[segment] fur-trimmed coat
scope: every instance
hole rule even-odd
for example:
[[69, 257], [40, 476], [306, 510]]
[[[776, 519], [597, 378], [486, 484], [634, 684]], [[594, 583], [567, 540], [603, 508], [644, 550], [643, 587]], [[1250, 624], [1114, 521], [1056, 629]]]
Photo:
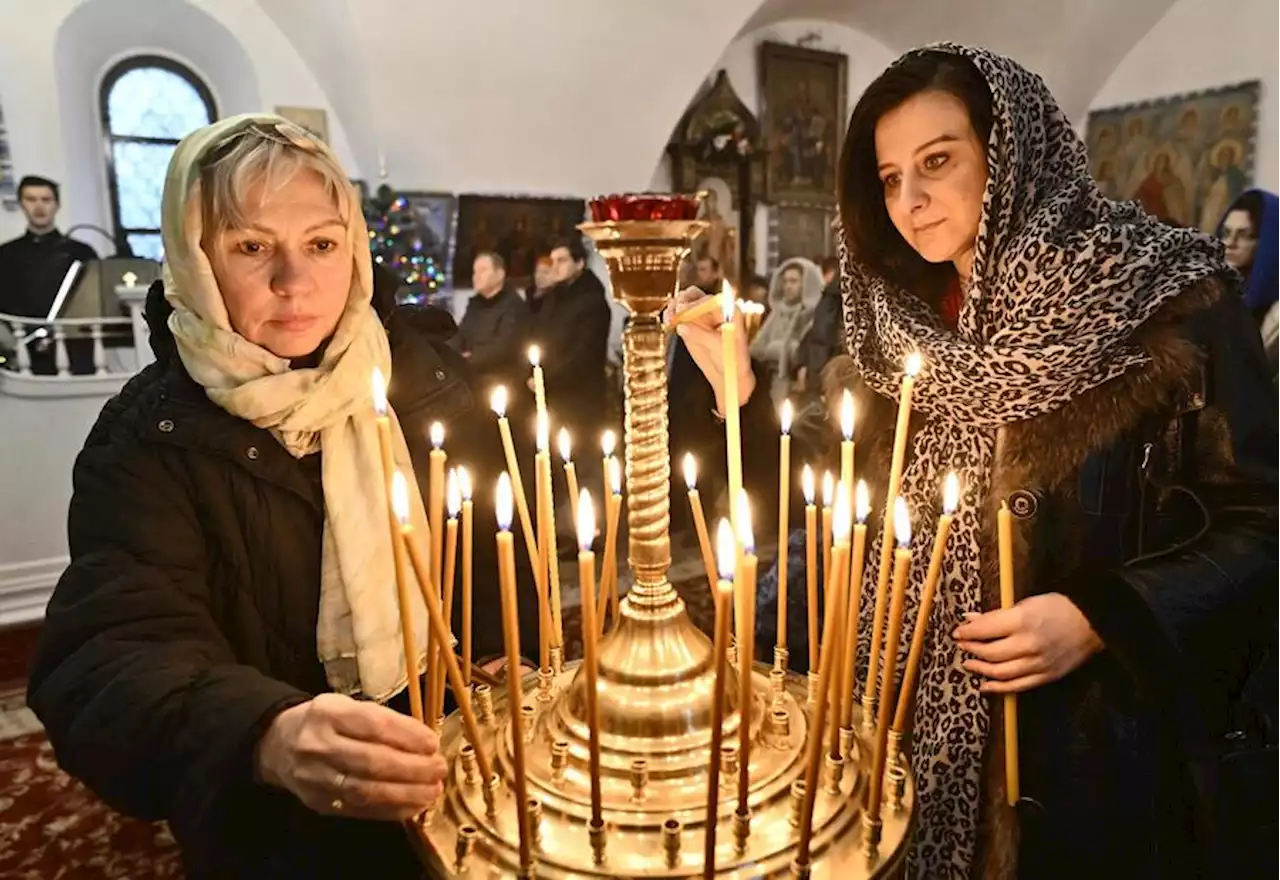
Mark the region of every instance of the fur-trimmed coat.
[[[1251, 768], [1271, 768], [1258, 789], [1260, 817], [1223, 759], [1231, 746], [1274, 746], [1275, 688], [1256, 686], [1269, 673], [1274, 681], [1277, 604], [1277, 405], [1255, 329], [1238, 296], [1212, 280], [1190, 287], [1142, 328], [1137, 338], [1152, 357], [1148, 363], [1087, 392], [1059, 411], [1004, 428], [999, 437], [983, 551], [985, 607], [999, 608], [995, 512], [1004, 500], [1015, 513], [1016, 579], [1024, 594], [1059, 592], [1073, 600], [1105, 643], [1105, 649], [1065, 678], [1020, 696], [1021, 804], [1015, 813], [1004, 806], [1002, 738], [989, 738], [982, 830], [974, 877], [1253, 877], [1259, 852], [1274, 856], [1274, 750], [1250, 752]], [[823, 374], [827, 401], [838, 401], [843, 388], [853, 389], [860, 414], [859, 475], [887, 473], [896, 406], [860, 383], [848, 358], [840, 357]], [[793, 631], [788, 634], [793, 663], [806, 657], [803, 570], [790, 566]], [[760, 632], [773, 634], [777, 579], [764, 578], [760, 590]], [[947, 638], [958, 621], [934, 620], [930, 638]], [[1001, 731], [1000, 700], [992, 700], [991, 731]]]

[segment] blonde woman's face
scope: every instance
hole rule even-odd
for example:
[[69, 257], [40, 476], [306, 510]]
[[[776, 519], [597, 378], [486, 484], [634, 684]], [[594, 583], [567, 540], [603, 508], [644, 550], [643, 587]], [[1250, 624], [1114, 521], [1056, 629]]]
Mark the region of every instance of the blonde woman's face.
[[264, 196], [264, 183], [255, 184], [246, 192], [246, 226], [226, 232], [204, 245], [234, 328], [243, 337], [282, 358], [302, 358], [312, 353], [334, 332], [345, 307], [352, 281], [353, 257], [343, 221], [319, 174], [303, 170], [285, 185], [274, 187]]

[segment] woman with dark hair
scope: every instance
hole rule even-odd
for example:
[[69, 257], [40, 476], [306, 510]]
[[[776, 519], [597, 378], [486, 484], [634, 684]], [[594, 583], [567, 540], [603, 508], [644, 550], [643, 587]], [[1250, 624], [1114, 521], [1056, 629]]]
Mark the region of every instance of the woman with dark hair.
[[1243, 299], [1259, 326], [1273, 381], [1277, 378], [1277, 364], [1280, 359], [1280, 313], [1278, 303], [1280, 291], [1280, 201], [1275, 194], [1254, 188], [1242, 193], [1224, 214], [1217, 231], [1226, 251], [1226, 261], [1244, 277]]
[[[912, 514], [913, 547], [932, 545], [943, 477], [954, 469], [964, 487], [921, 659], [909, 753], [919, 793], [911, 872], [918, 877], [1209, 876], [1241, 851], [1212, 848], [1215, 742], [1235, 729], [1248, 676], [1274, 641], [1276, 562], [1276, 410], [1257, 337], [1217, 241], [1196, 231], [1166, 227], [1134, 206], [1104, 199], [1089, 177], [1085, 148], [1038, 75], [986, 50], [944, 44], [908, 53], [871, 84], [853, 112], [842, 156], [839, 190], [846, 353], [826, 377], [853, 389], [859, 402], [858, 465], [880, 508], [905, 357], [919, 353], [925, 363], [914, 393], [902, 494]], [[1020, 694], [1021, 800], [1016, 811], [1005, 806], [1000, 694]], [[999, 611], [995, 512], [1005, 502], [1014, 512], [1018, 602]], [[715, 317], [679, 329], [713, 384], [722, 373]], [[862, 584], [858, 682], [866, 675], [877, 572], [872, 563]], [[900, 655], [911, 642], [925, 566], [916, 565], [908, 590]], [[758, 395], [746, 359], [740, 387]], [[804, 627], [802, 607], [788, 615]]]

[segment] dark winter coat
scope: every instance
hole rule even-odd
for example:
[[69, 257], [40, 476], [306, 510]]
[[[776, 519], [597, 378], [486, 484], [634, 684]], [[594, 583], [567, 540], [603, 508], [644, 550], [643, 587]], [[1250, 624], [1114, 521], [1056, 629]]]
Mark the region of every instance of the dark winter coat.
[[[1277, 568], [1277, 406], [1254, 325], [1238, 297], [1207, 281], [1188, 290], [1143, 327], [1137, 338], [1152, 356], [1150, 363], [1087, 392], [1059, 411], [1008, 427], [1000, 444], [989, 507], [1006, 500], [1015, 514], [1017, 582], [1025, 594], [1059, 592], [1070, 598], [1105, 643], [1105, 650], [1062, 679], [1019, 696], [1022, 801], [1014, 818], [1003, 809], [1002, 738], [989, 736], [983, 833], [985, 876], [1173, 878], [1274, 876]], [[885, 474], [896, 406], [871, 392], [848, 370], [832, 369], [828, 397], [838, 399], [841, 387], [854, 387], [860, 416], [858, 475]], [[790, 659], [798, 668], [807, 656], [802, 534], [795, 536], [790, 557]], [[762, 578], [758, 640], [771, 646], [776, 620], [777, 577]], [[984, 549], [985, 588], [998, 586], [993, 522]], [[929, 638], [946, 638], [959, 621], [934, 617]], [[991, 700], [991, 730], [1000, 731], [1000, 700]], [[987, 592], [987, 608], [999, 607], [999, 596]]]
[[590, 269], [584, 269], [574, 280], [556, 285], [540, 299], [531, 304], [534, 311], [534, 319], [529, 341], [541, 345], [546, 391], [550, 410], [557, 423], [567, 425], [581, 443], [596, 435], [604, 418], [607, 383], [605, 369], [612, 312], [601, 281]]
[[481, 389], [500, 384], [513, 387], [527, 371], [526, 342], [530, 329], [531, 315], [526, 304], [513, 287], [506, 285], [490, 299], [478, 294], [471, 296], [457, 333], [450, 339], [449, 345], [465, 357], [477, 387]]
[[[319, 816], [305, 809], [290, 793], [255, 783], [251, 762], [256, 743], [277, 713], [329, 689], [316, 647], [324, 503], [319, 454], [296, 460], [267, 432], [216, 407], [185, 372], [164, 322], [168, 307], [157, 284], [147, 303], [157, 359], [106, 405], [76, 462], [68, 526], [71, 560], [51, 599], [30, 676], [28, 701], [46, 728], [60, 765], [118, 810], [143, 819], [169, 820], [190, 877], [416, 877], [421, 874], [400, 825]], [[390, 338], [393, 366], [389, 395], [421, 474], [425, 475], [427, 421], [440, 419], [458, 440], [449, 445], [477, 474], [475, 654], [500, 652], [499, 598], [493, 580], [492, 542], [481, 539], [493, 521], [488, 497], [501, 449], [491, 417], [475, 408], [463, 360], [442, 343], [453, 322], [435, 310], [391, 309], [390, 289], [379, 284], [378, 303]]]

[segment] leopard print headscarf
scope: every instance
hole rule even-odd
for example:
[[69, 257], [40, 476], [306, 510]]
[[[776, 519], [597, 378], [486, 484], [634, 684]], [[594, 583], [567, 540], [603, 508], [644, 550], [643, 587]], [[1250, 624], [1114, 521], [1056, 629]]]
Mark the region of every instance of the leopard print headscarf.
[[[1039, 76], [989, 51], [950, 44], [926, 47], [963, 56], [974, 64], [991, 86], [994, 122], [988, 145], [989, 172], [970, 282], [956, 331], [948, 330], [920, 298], [896, 288], [852, 258], [841, 234], [842, 286], [847, 348], [863, 380], [878, 394], [897, 400], [906, 354], [919, 351], [925, 365], [913, 395], [913, 409], [928, 418], [909, 448], [902, 490], [912, 512], [916, 560], [906, 601], [899, 670], [911, 640], [927, 556], [936, 528], [941, 483], [947, 471], [956, 469], [964, 488], [922, 657], [914, 722], [913, 765], [919, 785], [918, 829], [912, 862], [915, 877], [966, 878], [974, 861], [982, 783], [981, 765], [989, 728], [988, 707], [949, 634], [966, 612], [983, 611], [979, 533], [988, 517], [997, 428], [1055, 411], [1082, 393], [1147, 361], [1131, 340], [1135, 329], [1192, 282], [1223, 270], [1220, 244], [1199, 232], [1164, 227], [1134, 204], [1109, 201], [1099, 193], [1088, 174], [1085, 147]], [[870, 563], [862, 585], [860, 663], [868, 657], [876, 572]], [[878, 545], [866, 557], [879, 559]]]

